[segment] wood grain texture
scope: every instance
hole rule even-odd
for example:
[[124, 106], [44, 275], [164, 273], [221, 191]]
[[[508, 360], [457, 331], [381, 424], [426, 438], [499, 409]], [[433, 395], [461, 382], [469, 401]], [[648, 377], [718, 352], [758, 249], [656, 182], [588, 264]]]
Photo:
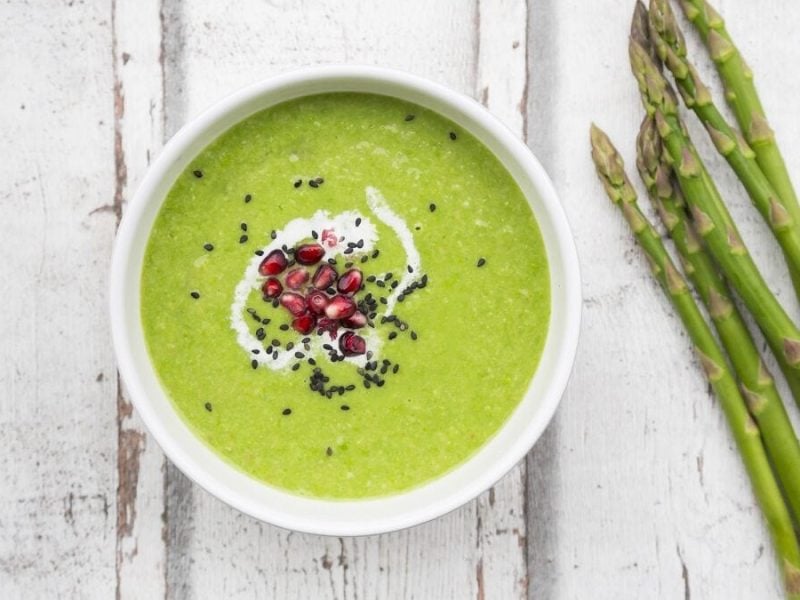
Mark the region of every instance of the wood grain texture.
[[116, 380], [106, 315], [106, 272], [115, 224], [114, 213], [105, 209], [114, 193], [112, 72], [110, 58], [111, 42], [108, 5], [93, 3], [2, 4], [0, 12], [4, 33], [0, 38], [0, 138], [3, 159], [0, 164], [0, 239], [3, 248], [0, 263], [0, 291], [4, 303], [0, 315], [0, 588], [1, 598], [109, 598], [114, 588], [116, 449], [114, 404]]
[[[114, 137], [115, 191], [113, 203], [113, 213], [119, 219], [151, 162], [158, 153], [164, 138], [163, 97], [163, 57], [160, 4], [157, 0], [112, 0], [111, 6], [113, 90], [114, 102]], [[123, 387], [118, 381], [117, 400], [117, 465], [118, 485], [116, 495], [116, 598], [163, 598], [166, 594], [166, 532], [164, 502], [165, 459], [161, 450], [145, 429]]]
[[[588, 124], [592, 119], [611, 133], [631, 167], [641, 108], [627, 64], [626, 40], [632, 2], [564, 0], [335, 1], [243, 0], [232, 5], [198, 0], [109, 0], [102, 2], [5, 3], [0, 10], [7, 35], [0, 36], [0, 143], [5, 151], [0, 166], [0, 291], [5, 302], [0, 315], [0, 466], [0, 598], [11, 598], [336, 598], [501, 599], [779, 598], [780, 584], [767, 534], [721, 413], [690, 356], [688, 341], [651, 278], [625, 226], [604, 198], [588, 157]], [[524, 463], [472, 503], [432, 523], [380, 537], [330, 538], [290, 533], [245, 517], [195, 486], [162, 457], [117, 382], [105, 314], [108, 259], [118, 218], [164, 139], [210, 104], [245, 84], [295, 67], [326, 63], [363, 63], [399, 68], [436, 80], [478, 99], [532, 147], [553, 178], [573, 228], [583, 268], [584, 318], [576, 368], [557, 417]], [[755, 72], [764, 103], [792, 173], [800, 171], [800, 120], [789, 100], [800, 94], [800, 77], [784, 67], [800, 60], [800, 45], [791, 44], [800, 15], [800, 5], [717, 0], [732, 33]], [[702, 130], [689, 118], [690, 127], [760, 267], [792, 314], [800, 315], [779, 251], [727, 165], [715, 155]], [[716, 76], [695, 36], [689, 35], [690, 50], [707, 80], [718, 88]]]

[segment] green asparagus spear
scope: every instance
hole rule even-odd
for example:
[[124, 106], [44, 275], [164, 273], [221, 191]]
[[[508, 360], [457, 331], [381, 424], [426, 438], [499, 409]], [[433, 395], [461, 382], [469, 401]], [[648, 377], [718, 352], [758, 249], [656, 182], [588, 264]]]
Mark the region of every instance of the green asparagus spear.
[[754, 84], [752, 72], [742, 57], [730, 36], [720, 15], [705, 0], [682, 0], [681, 5], [687, 17], [695, 26], [708, 48], [726, 89], [726, 98], [733, 111], [746, 140], [755, 153], [758, 164], [775, 189], [795, 223], [800, 223], [800, 205], [774, 134], [768, 123], [760, 100]]
[[[632, 69], [639, 85], [643, 103], [648, 113], [655, 116], [658, 131], [668, 155], [672, 161], [682, 190], [690, 206], [698, 232], [705, 240], [713, 256], [756, 320], [789, 378], [795, 380], [793, 389], [797, 390], [800, 379], [800, 332], [770, 291], [739, 235], [738, 231], [701, 159], [694, 148], [678, 115], [675, 94], [647, 53], [634, 39], [629, 44]], [[795, 399], [800, 404], [800, 397], [795, 393]]]
[[694, 111], [706, 128], [714, 144], [736, 173], [746, 189], [755, 206], [769, 226], [785, 255], [798, 296], [800, 296], [800, 220], [793, 219], [781, 198], [755, 159], [755, 154], [747, 144], [729, 124], [717, 108], [708, 89], [693, 66], [687, 59], [684, 39], [667, 0], [650, 0], [649, 21], [651, 34], [650, 39], [658, 56], [672, 73], [687, 107]]
[[694, 300], [687, 284], [670, 259], [657, 233], [638, 208], [635, 192], [628, 179], [621, 158], [605, 134], [594, 125], [591, 129], [592, 156], [599, 176], [609, 197], [621, 210], [650, 262], [653, 273], [678, 313], [692, 341], [706, 375], [720, 401], [749, 476], [757, 499], [765, 516], [779, 556], [788, 598], [800, 600], [800, 552], [789, 513], [771, 469], [757, 426], [750, 416], [723, 354]]
[[674, 183], [672, 169], [662, 158], [662, 146], [653, 117], [647, 116], [643, 122], [637, 140], [637, 167], [650, 197], [679, 253], [684, 269], [706, 307], [740, 382], [742, 394], [763, 435], [764, 443], [795, 519], [800, 517], [800, 445], [771, 375], [766, 367], [742, 318], [734, 303], [727, 285], [722, 279], [689, 220], [681, 193]]

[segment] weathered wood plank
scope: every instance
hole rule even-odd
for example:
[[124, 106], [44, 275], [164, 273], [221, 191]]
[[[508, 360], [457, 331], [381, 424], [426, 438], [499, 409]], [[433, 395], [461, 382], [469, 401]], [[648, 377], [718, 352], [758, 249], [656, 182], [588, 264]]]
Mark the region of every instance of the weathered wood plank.
[[0, 313], [0, 496], [0, 598], [109, 598], [114, 591], [114, 490], [116, 486], [115, 379], [106, 315], [106, 274], [115, 221], [113, 213], [105, 209], [113, 196], [113, 121], [110, 16], [106, 3], [4, 3], [0, 10], [4, 31], [0, 39], [0, 143], [4, 150], [0, 168], [0, 237], [3, 247], [0, 276], [3, 307]]
[[[113, 0], [111, 4], [112, 18], [112, 50], [114, 85], [113, 94], [115, 111], [114, 126], [115, 190], [113, 209], [118, 220], [163, 140], [163, 76], [160, 3], [156, 0]], [[118, 484], [116, 496], [117, 510], [116, 539], [116, 598], [163, 598], [166, 593], [166, 559], [164, 511], [164, 478], [165, 460], [162, 452], [143, 426], [124, 390], [117, 389], [117, 460]]]
[[[177, 473], [171, 471], [167, 502], [168, 526], [168, 584], [171, 595], [251, 596], [344, 598], [397, 596], [407, 598], [524, 597], [526, 593], [522, 470], [517, 470], [493, 492], [436, 522], [392, 535], [353, 539], [335, 539], [289, 533], [257, 522], [226, 507], [187, 482]], [[513, 14], [505, 14], [503, 5], [479, 5], [454, 1], [442, 3], [415, 2], [410, 6], [386, 2], [342, 4], [331, 2], [311, 4], [246, 2], [236, 13], [203, 3], [188, 3], [170, 15], [179, 23], [168, 22], [180, 35], [171, 37], [174, 51], [166, 53], [166, 118], [168, 124], [191, 117], [220, 96], [257, 79], [297, 66], [330, 62], [372, 63], [402, 68], [436, 79], [472, 95], [488, 87], [490, 103], [508, 124], [521, 132], [525, 70], [525, 3], [508, 2]], [[516, 86], [506, 86], [501, 74], [511, 66], [520, 80]], [[223, 569], [216, 568], [220, 555], [235, 555], [237, 559]], [[516, 18], [512, 40], [501, 31], [512, 16]], [[479, 40], [478, 20], [486, 27]]]
[[[633, 3], [533, 0], [531, 6], [531, 80], [530, 143], [553, 177], [569, 216], [583, 262], [584, 310], [581, 345], [571, 383], [556, 419], [528, 461], [531, 598], [585, 598], [602, 594], [619, 598], [779, 598], [781, 588], [767, 534], [719, 407], [709, 394], [680, 326], [654, 285], [626, 227], [609, 206], [593, 173], [588, 151], [588, 127], [591, 119], [608, 130], [634, 170], [634, 139], [642, 113], [627, 63], [627, 32]], [[730, 0], [720, 4], [764, 87], [767, 104], [790, 158], [800, 128], [783, 90], [796, 88], [800, 79], [787, 75], [781, 66], [797, 60], [800, 49], [783, 43], [800, 17], [800, 7], [784, 4], [769, 10], [764, 4]], [[715, 157], [699, 129], [695, 135], [733, 209], [745, 237], [768, 278], [785, 300], [792, 293], [779, 253], [725, 165]], [[714, 72], [702, 59], [703, 73], [714, 82]]]

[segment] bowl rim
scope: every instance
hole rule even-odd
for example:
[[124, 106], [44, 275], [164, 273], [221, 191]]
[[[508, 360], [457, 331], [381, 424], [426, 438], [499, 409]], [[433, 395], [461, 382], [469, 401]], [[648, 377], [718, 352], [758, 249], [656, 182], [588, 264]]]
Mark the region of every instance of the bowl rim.
[[[577, 352], [582, 307], [580, 273], [577, 252], [566, 215], [551, 180], [528, 146], [477, 101], [436, 82], [402, 71], [375, 66], [327, 65], [297, 69], [250, 84], [217, 102], [186, 123], [164, 146], [148, 169], [131, 201], [127, 205], [116, 236], [111, 263], [109, 303], [112, 338], [118, 369], [132, 402], [149, 432], [170, 460], [188, 477], [214, 496], [256, 519], [291, 530], [315, 534], [342, 536], [365, 535], [395, 531], [430, 521], [465, 504], [496, 483], [524, 458], [552, 419], [566, 388]], [[147, 394], [131, 346], [132, 333], [124, 317], [128, 303], [126, 271], [137, 235], [149, 235], [150, 230], [140, 233], [140, 222], [149, 203], [163, 204], [163, 197], [156, 199], [154, 194], [174, 162], [184, 160], [189, 147], [222, 119], [251, 102], [264, 99], [262, 109], [282, 102], [270, 101], [279, 91], [312, 81], [334, 82], [359, 80], [389, 87], [400, 86], [434, 99], [480, 124], [499, 144], [510, 152], [531, 181], [552, 224], [555, 238], [555, 248], [546, 248], [552, 284], [552, 250], [558, 252], [563, 268], [564, 324], [557, 346], [554, 366], [535, 416], [487, 471], [481, 473], [467, 484], [429, 504], [391, 516], [369, 518], [357, 523], [275, 510], [221, 483], [211, 475], [198, 458], [192, 456], [173, 439]], [[304, 505], [363, 505], [382, 502], [414, 492], [418, 488], [385, 497], [348, 501], [304, 498], [259, 481], [277, 493], [289, 496]], [[514, 420], [517, 410], [530, 392], [530, 387], [513, 412], [493, 436], [497, 436]], [[536, 379], [551, 341], [546, 339], [532, 382]], [[474, 461], [482, 448], [453, 470], [458, 470]], [[446, 473], [420, 486], [424, 488], [446, 477]], [[552, 306], [547, 338], [553, 330]], [[447, 119], [454, 116], [441, 111]], [[137, 315], [140, 300], [136, 299]], [[237, 468], [225, 461], [230, 469]]]

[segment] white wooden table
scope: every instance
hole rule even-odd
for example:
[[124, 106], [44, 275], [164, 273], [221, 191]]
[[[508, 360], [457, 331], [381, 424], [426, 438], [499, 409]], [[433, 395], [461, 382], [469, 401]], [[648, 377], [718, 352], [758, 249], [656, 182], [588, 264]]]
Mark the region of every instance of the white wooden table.
[[[632, 2], [616, 0], [300, 0], [84, 0], [12, 0], [0, 6], [0, 563], [0, 598], [416, 598], [420, 599], [777, 598], [781, 594], [773, 552], [725, 423], [690, 355], [689, 343], [650, 276], [618, 214], [606, 203], [588, 156], [588, 125], [592, 118], [611, 133], [631, 163], [641, 110], [627, 63], [627, 33]], [[412, 71], [478, 98], [531, 145], [555, 181], [573, 228], [583, 265], [584, 321], [575, 372], [556, 418], [524, 463], [477, 500], [435, 522], [386, 536], [335, 539], [292, 533], [255, 521], [222, 504], [186, 479], [169, 463], [143, 428], [116, 376], [106, 310], [108, 264], [116, 226], [148, 164], [178, 127], [210, 104], [247, 83], [299, 66], [332, 62], [377, 64]], [[717, 4], [757, 74], [764, 101], [794, 173], [800, 171], [800, 122], [797, 117], [800, 4], [719, 0]], [[780, 296], [797, 315], [780, 255], [734, 179], [698, 132], [696, 136], [719, 176], [747, 241]], [[716, 83], [703, 51], [694, 53], [705, 73]]]

